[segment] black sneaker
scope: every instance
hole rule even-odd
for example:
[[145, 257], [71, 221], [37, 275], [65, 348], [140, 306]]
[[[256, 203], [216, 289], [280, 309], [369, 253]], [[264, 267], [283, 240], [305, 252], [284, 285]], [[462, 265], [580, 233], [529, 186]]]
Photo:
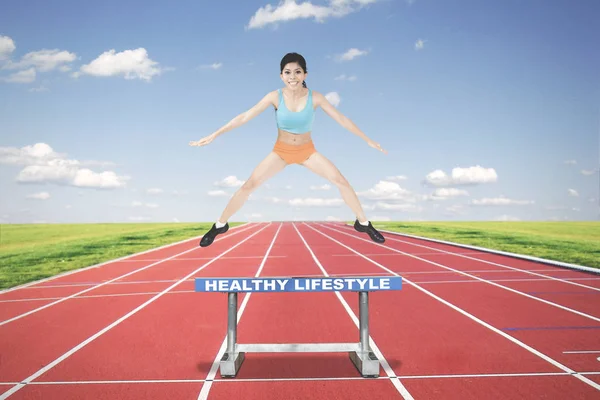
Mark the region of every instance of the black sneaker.
[[227, 223], [222, 227], [220, 228], [216, 228], [216, 224], [213, 224], [213, 225], [209, 231], [204, 235], [200, 242], [200, 246], [202, 247], [206, 247], [212, 244], [215, 238], [218, 234], [222, 234], [228, 231], [229, 227], [228, 223]]
[[356, 231], [360, 232], [364, 232], [368, 233], [368, 234], [372, 240], [378, 243], [383, 243], [385, 242], [385, 238], [373, 227], [370, 221], [368, 222], [368, 226], [365, 226], [360, 223], [357, 218], [355, 222], [354, 227]]

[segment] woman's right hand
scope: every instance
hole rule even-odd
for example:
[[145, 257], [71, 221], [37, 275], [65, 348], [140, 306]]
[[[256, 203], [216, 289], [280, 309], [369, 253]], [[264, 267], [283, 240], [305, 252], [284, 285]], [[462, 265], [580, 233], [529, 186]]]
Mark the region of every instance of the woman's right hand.
[[202, 146], [207, 145], [213, 141], [215, 137], [214, 133], [210, 135], [203, 138], [198, 141], [193, 141], [189, 142], [189, 145], [192, 146]]

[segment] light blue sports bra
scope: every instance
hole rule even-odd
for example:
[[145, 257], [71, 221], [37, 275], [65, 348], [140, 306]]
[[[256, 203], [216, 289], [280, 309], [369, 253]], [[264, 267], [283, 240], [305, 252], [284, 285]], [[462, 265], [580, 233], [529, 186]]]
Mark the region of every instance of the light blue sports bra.
[[312, 90], [308, 88], [308, 97], [305, 108], [298, 112], [292, 112], [286, 108], [281, 89], [278, 89], [279, 97], [279, 101], [276, 113], [277, 125], [279, 129], [295, 134], [299, 134], [312, 131], [312, 126], [314, 119], [314, 110], [312, 98]]

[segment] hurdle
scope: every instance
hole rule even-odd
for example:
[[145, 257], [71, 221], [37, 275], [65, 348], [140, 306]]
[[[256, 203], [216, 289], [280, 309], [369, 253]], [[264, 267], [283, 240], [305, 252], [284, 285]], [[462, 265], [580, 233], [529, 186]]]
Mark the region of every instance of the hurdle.
[[[379, 378], [379, 360], [373, 352], [369, 343], [369, 292], [387, 290], [400, 290], [402, 286], [402, 278], [398, 276], [373, 277], [361, 276], [363, 277], [275, 277], [253, 278], [195, 278], [195, 292], [218, 292], [227, 293], [227, 346], [219, 365], [221, 376], [225, 378], [236, 378], [247, 353], [318, 352], [348, 352], [351, 360], [363, 378]], [[251, 292], [326, 292], [349, 291], [358, 293], [359, 309], [359, 341], [355, 343], [305, 343], [261, 344], [237, 344], [238, 293]]]

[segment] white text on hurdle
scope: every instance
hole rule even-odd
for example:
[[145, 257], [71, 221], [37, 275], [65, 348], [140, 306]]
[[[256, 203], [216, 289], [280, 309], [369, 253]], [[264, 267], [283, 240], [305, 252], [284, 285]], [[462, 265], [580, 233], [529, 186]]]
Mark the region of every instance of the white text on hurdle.
[[225, 278], [215, 279], [205, 278], [201, 280], [205, 286], [199, 290], [207, 292], [262, 292], [269, 291], [273, 292], [292, 291], [360, 291], [387, 290], [392, 289], [390, 285], [390, 278], [297, 278], [291, 279], [283, 278], [261, 279], [243, 278], [237, 279]]

